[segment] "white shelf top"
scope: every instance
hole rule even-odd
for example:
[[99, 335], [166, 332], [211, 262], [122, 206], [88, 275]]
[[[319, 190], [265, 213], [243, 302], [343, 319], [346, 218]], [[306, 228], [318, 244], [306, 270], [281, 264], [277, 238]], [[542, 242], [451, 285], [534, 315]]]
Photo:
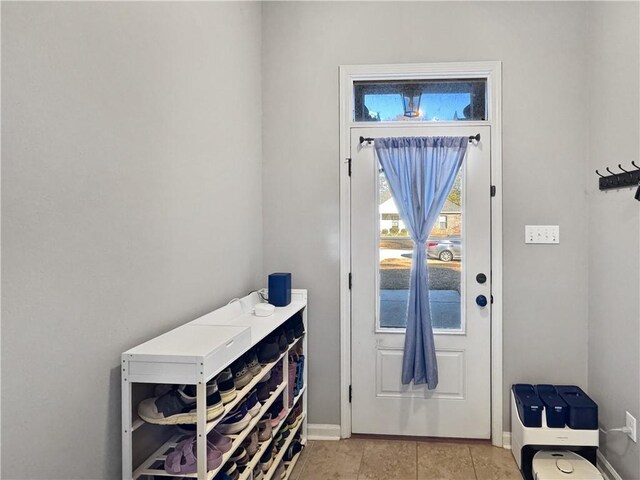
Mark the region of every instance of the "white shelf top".
[[[258, 302], [245, 302], [244, 299], [236, 303], [238, 315], [232, 316], [221, 314], [219, 310], [201, 317], [186, 325], [215, 326], [229, 326], [250, 328], [251, 334], [251, 346], [254, 346], [293, 315], [302, 309], [306, 306], [306, 298], [304, 299], [292, 299], [291, 303], [284, 307], [275, 307], [275, 311], [272, 315], [265, 317], [260, 317], [256, 316], [252, 313], [242, 313], [243, 310], [248, 311]], [[255, 295], [257, 301], [257, 294], [252, 294], [248, 297]]]
[[274, 314], [267, 317], [257, 317], [252, 312], [253, 307], [262, 300], [255, 292], [229, 304], [135, 347], [123, 353], [123, 358], [134, 359], [145, 362], [193, 363], [207, 359], [211, 353], [228, 344], [245, 332], [249, 332], [250, 344], [245, 350], [255, 345], [294, 314], [305, 307], [307, 302], [307, 290], [292, 290], [292, 302], [284, 307], [276, 307]]
[[164, 357], [176, 356], [185, 359], [200, 359], [205, 357], [211, 352], [215, 350], [235, 337], [248, 327], [240, 326], [218, 326], [186, 324], [152, 339], [125, 352], [126, 355], [138, 355]]

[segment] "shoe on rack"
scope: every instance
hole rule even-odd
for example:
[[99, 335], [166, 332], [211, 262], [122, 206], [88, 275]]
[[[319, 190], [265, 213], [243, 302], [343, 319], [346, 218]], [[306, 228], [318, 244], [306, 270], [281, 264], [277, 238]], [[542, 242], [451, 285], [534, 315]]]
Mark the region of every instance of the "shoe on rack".
[[[232, 446], [232, 439], [222, 434], [215, 430], [212, 430], [207, 436], [208, 441], [217, 449], [224, 453], [228, 452]], [[194, 423], [189, 425], [178, 425], [178, 430], [182, 433], [194, 436], [197, 430], [197, 426]]]
[[291, 351], [289, 354], [289, 358], [290, 366], [291, 368], [291, 363], [293, 363], [295, 368], [293, 368], [294, 376], [294, 396], [298, 395], [297, 394], [297, 380], [298, 376], [299, 360], [299, 356], [295, 351]]
[[287, 410], [285, 409], [281, 398], [278, 398], [271, 406], [268, 411], [271, 415], [271, 424], [273, 428], [280, 424], [281, 421], [284, 420], [287, 414]]
[[[177, 475], [191, 474], [197, 472], [197, 444], [195, 435], [188, 438], [178, 443], [165, 459], [164, 468], [167, 473]], [[222, 462], [222, 453], [207, 441], [207, 469], [212, 470], [219, 467]]]
[[[212, 479], [215, 480], [231, 480], [231, 477], [224, 472], [225, 471], [221, 471]], [[177, 477], [173, 479], [171, 480], [182, 480], [182, 477]], [[155, 479], [158, 480], [166, 480], [166, 476], [161, 479]]]
[[282, 378], [281, 380], [282, 375], [280, 372], [276, 372], [276, 374], [272, 375], [268, 383], [268, 389], [270, 393], [271, 394], [276, 391], [282, 382]]
[[286, 442], [288, 435], [289, 437], [289, 432], [288, 430], [286, 431], [279, 431], [277, 436], [276, 437], [273, 442], [275, 451], [278, 452], [282, 449], [283, 446]]
[[294, 438], [292, 442], [289, 446], [283, 458], [285, 462], [290, 462], [297, 454], [301, 452], [304, 447], [298, 438]]
[[271, 379], [270, 380], [274, 391], [277, 387], [277, 386], [281, 384], [283, 380], [283, 366], [281, 362], [278, 362], [272, 369]]
[[295, 430], [298, 426], [301, 420], [301, 416], [295, 416], [292, 412], [287, 418], [285, 422], [285, 424], [289, 426], [290, 430]]
[[278, 336], [272, 334], [267, 337], [258, 345], [257, 352], [259, 362], [264, 365], [265, 364], [271, 363], [277, 360], [280, 354], [278, 344]]
[[270, 369], [268, 370], [267, 370], [263, 377], [259, 380], [259, 384], [267, 381], [271, 378], [272, 370]]
[[294, 428], [298, 425], [298, 421], [301, 417], [302, 411], [302, 406], [301, 402], [298, 402], [293, 408], [290, 413], [286, 420], [286, 423], [292, 427], [290, 428]]
[[268, 381], [266, 382], [262, 382], [257, 384], [257, 390], [256, 388], [258, 400], [263, 403], [270, 397], [271, 393], [269, 382]]
[[[196, 423], [197, 419], [196, 410], [196, 403], [195, 386], [180, 385], [178, 388], [170, 390], [162, 396], [144, 399], [138, 406], [138, 415], [145, 421], [149, 423], [163, 425], [168, 425]], [[214, 381], [211, 385], [207, 385], [207, 421], [212, 420], [224, 412], [217, 386]]]
[[260, 465], [261, 469], [263, 472], [267, 472], [271, 466], [273, 462], [273, 444], [270, 444], [267, 448], [264, 453], [260, 459]]
[[284, 329], [280, 328], [277, 332], [278, 336], [278, 343], [279, 353], [283, 353], [287, 351], [289, 347], [289, 345]]
[[222, 400], [224, 404], [228, 404], [236, 398], [237, 393], [232, 372], [230, 368], [227, 368], [220, 373], [216, 378], [216, 382], [221, 395]]
[[258, 399], [257, 390], [253, 389], [247, 396], [244, 401], [247, 411], [251, 416], [251, 417], [255, 417], [259, 413], [262, 406]]
[[231, 369], [233, 376], [235, 387], [238, 390], [250, 383], [253, 378], [253, 374], [249, 370], [242, 357], [237, 360], [231, 365]]
[[256, 349], [252, 349], [245, 355], [244, 360], [249, 370], [253, 376], [257, 375], [261, 372], [262, 368], [258, 360]]
[[180, 385], [170, 384], [157, 384], [154, 388], [154, 395], [155, 397], [159, 397], [167, 393], [172, 390], [176, 389]]
[[289, 345], [293, 344], [296, 340], [294, 332], [293, 324], [286, 322], [283, 327], [287, 341]]
[[232, 439], [220, 433], [214, 429], [206, 436], [209, 442], [214, 445], [214, 447], [221, 451], [223, 453], [227, 453], [231, 449], [232, 445]]
[[229, 460], [230, 462], [234, 462], [239, 468], [247, 464], [251, 460], [245, 448], [241, 447], [237, 448]]
[[297, 396], [296, 388], [297, 382], [296, 383], [297, 375], [297, 361], [296, 363], [295, 358], [292, 354], [290, 357], [289, 355], [288, 372], [288, 384], [289, 408], [293, 406], [294, 397]]
[[262, 480], [264, 477], [260, 464], [258, 463], [255, 467], [253, 471], [253, 480]]
[[305, 332], [302, 314], [302, 311], [298, 311], [288, 322], [292, 323], [295, 338], [297, 339], [303, 336]]
[[298, 355], [297, 372], [297, 382], [296, 380], [298, 391], [301, 391], [304, 386], [304, 374], [305, 356], [301, 354]]
[[259, 448], [258, 435], [258, 430], [256, 426], [251, 432], [243, 442], [241, 446], [245, 449], [247, 454], [252, 457], [256, 454]]
[[[227, 475], [224, 471], [220, 471], [213, 479], [214, 480], [231, 480], [231, 477]], [[175, 478], [171, 480], [182, 480], [183, 477], [175, 477]], [[166, 480], [166, 477], [164, 477], [160, 479], [155, 479], [158, 480]]]
[[235, 462], [229, 461], [224, 465], [223, 470], [228, 477], [232, 480], [236, 480], [239, 478], [240, 474], [238, 467]]
[[[216, 380], [212, 379], [207, 384], [206, 390], [207, 400], [207, 421], [215, 419], [224, 413], [224, 406]], [[188, 395], [197, 396], [197, 387], [194, 385], [186, 385], [183, 391]]]
[[273, 478], [275, 480], [282, 480], [284, 477], [286, 469], [283, 461], [281, 460], [278, 465], [275, 471]]
[[247, 411], [245, 402], [242, 402], [221, 421], [216, 428], [220, 434], [235, 434], [241, 432], [250, 422], [252, 417]]
[[259, 443], [262, 443], [268, 441], [272, 438], [271, 414], [267, 413], [257, 424], [258, 432], [258, 439]]

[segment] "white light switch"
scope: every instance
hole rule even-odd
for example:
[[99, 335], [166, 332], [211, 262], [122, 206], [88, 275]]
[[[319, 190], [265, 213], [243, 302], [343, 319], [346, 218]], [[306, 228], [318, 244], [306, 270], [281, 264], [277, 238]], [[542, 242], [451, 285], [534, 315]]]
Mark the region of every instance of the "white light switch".
[[525, 243], [530, 244], [559, 244], [559, 225], [525, 225]]

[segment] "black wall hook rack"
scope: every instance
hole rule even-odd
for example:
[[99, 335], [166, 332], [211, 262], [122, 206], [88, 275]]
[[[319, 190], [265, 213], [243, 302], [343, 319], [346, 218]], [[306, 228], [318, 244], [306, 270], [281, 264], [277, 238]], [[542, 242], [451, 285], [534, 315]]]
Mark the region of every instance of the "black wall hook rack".
[[[606, 170], [610, 175], [603, 175], [597, 170], [595, 171], [599, 177], [599, 189], [602, 190], [616, 189], [629, 187], [640, 186], [640, 171], [640, 167], [632, 160], [633, 170], [625, 170], [620, 163], [617, 167], [621, 172], [619, 173], [612, 172], [607, 166]], [[640, 201], [640, 187], [639, 187], [636, 197]]]

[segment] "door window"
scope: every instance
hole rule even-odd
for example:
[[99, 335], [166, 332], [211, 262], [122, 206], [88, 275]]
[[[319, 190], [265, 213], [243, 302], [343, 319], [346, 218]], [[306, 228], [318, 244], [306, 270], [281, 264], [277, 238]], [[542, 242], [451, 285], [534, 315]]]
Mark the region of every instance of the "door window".
[[[427, 253], [427, 264], [429, 272], [429, 291], [433, 330], [463, 332], [462, 297], [463, 297], [461, 276], [463, 255], [462, 250], [463, 200], [462, 187], [464, 172], [464, 166], [460, 171], [425, 246]], [[414, 243], [401, 220], [383, 171], [380, 171], [378, 181], [379, 203], [379, 233], [378, 310], [378, 329], [404, 329], [406, 325], [406, 312], [408, 300], [410, 273]]]
[[379, 122], [413, 121], [422, 122], [455, 121], [475, 121], [487, 119], [486, 93], [486, 79], [441, 79], [437, 80], [428, 80], [358, 81], [354, 82], [354, 122]]

